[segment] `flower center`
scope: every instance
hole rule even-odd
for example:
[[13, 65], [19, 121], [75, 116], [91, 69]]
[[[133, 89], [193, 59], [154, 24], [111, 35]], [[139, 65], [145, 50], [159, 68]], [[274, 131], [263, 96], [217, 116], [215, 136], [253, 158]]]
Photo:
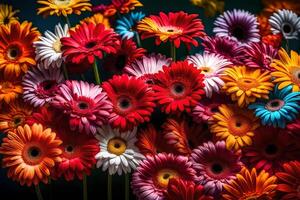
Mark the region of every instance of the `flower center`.
[[50, 90], [56, 85], [56, 81], [51, 80], [48, 80], [44, 81], [41, 83], [40, 84], [42, 88], [46, 91]]
[[54, 4], [58, 6], [65, 6], [69, 5], [71, 0], [54, 0]]
[[65, 148], [65, 152], [70, 154], [74, 152], [74, 147], [71, 145], [67, 145]]
[[125, 111], [123, 110], [127, 110], [131, 108], [132, 106], [131, 100], [129, 98], [125, 97], [122, 97], [118, 99], [118, 103], [117, 104], [119, 109]]
[[246, 135], [246, 134], [251, 128], [251, 124], [250, 120], [246, 117], [242, 115], [235, 115], [237, 116], [232, 116], [228, 121], [228, 127], [231, 134], [237, 136], [241, 136]]
[[289, 33], [293, 32], [293, 26], [292, 25], [287, 23], [283, 23], [282, 26], [282, 28], [281, 28], [284, 34], [289, 34]]
[[291, 73], [293, 82], [299, 85], [300, 85], [300, 66], [294, 66], [292, 67], [291, 68]]
[[28, 152], [28, 155], [33, 158], [36, 158], [40, 156], [40, 149], [36, 147], [31, 147]]
[[113, 138], [108, 141], [108, 143], [107, 148], [108, 152], [114, 154], [118, 156], [123, 154], [126, 151], [127, 145], [125, 140], [121, 138]]
[[79, 102], [77, 105], [80, 110], [85, 110], [89, 108], [89, 104], [85, 102]]
[[211, 170], [214, 174], [220, 174], [223, 170], [223, 166], [222, 165], [218, 163], [214, 163], [213, 165], [212, 163]]
[[181, 83], [174, 83], [171, 87], [171, 91], [174, 96], [183, 96], [185, 92], [185, 86]]
[[285, 104], [286, 103], [282, 100], [278, 99], [275, 99], [270, 101], [266, 104], [265, 108], [270, 111], [276, 111], [281, 109]]
[[89, 41], [91, 42], [86, 43], [85, 47], [89, 49], [90, 49], [96, 46], [97, 44], [97, 43], [93, 41]]
[[181, 34], [182, 32], [182, 30], [176, 27], [172, 27], [168, 26], [166, 27], [159, 27], [160, 31], [166, 34], [167, 35], [172, 35]]
[[252, 88], [254, 88], [258, 86], [258, 84], [256, 80], [251, 78], [242, 78], [238, 80], [237, 83], [238, 86], [241, 90], [246, 91]]
[[3, 24], [5, 25], [9, 24], [9, 20], [10, 22], [9, 17], [5, 17], [3, 20]]
[[201, 67], [200, 70], [201, 68], [201, 73], [204, 74], [210, 74], [211, 70], [211, 68], [207, 67]]
[[163, 169], [159, 171], [158, 172], [156, 177], [156, 181], [159, 186], [163, 188], [167, 188], [168, 186], [169, 181], [172, 177], [173, 178], [179, 177], [179, 175], [177, 171], [170, 169]]
[[7, 51], [7, 57], [11, 60], [15, 60], [20, 56], [21, 52], [19, 48], [15, 46], [14, 47], [10, 47]]
[[265, 148], [265, 153], [268, 155], [273, 156], [277, 154], [278, 152], [278, 147], [274, 144], [268, 144]]
[[236, 26], [238, 27], [233, 28], [232, 32], [232, 36], [233, 36], [239, 40], [243, 40], [245, 37], [244, 31], [242, 27]]
[[17, 116], [13, 118], [13, 122], [15, 126], [16, 127], [22, 124], [23, 120], [21, 116]]
[[57, 53], [61, 53], [61, 49], [62, 45], [59, 39], [57, 39], [53, 44], [52, 46], [54, 51]]

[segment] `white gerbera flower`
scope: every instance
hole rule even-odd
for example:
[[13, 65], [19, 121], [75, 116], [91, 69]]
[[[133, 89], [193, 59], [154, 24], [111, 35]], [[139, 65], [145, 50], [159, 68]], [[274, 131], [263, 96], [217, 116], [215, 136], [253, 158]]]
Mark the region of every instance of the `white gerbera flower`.
[[102, 170], [105, 171], [108, 169], [110, 175], [117, 173], [122, 176], [122, 172], [126, 173], [130, 173], [132, 169], [134, 171], [139, 164], [140, 161], [144, 160], [144, 155], [140, 154], [138, 149], [135, 145], [136, 139], [137, 128], [135, 128], [131, 131], [121, 132], [117, 129], [113, 129], [109, 126], [104, 126], [98, 129], [98, 133], [95, 137], [99, 140], [100, 152], [94, 157], [98, 160], [97, 165], [98, 168], [102, 166]]
[[47, 30], [44, 35], [46, 36], [40, 36], [40, 40], [35, 42], [34, 43], [34, 47], [36, 48], [35, 53], [36, 51], [36, 60], [40, 61], [39, 62], [39, 65], [44, 68], [55, 67], [60, 68], [62, 64], [63, 60], [62, 56], [61, 45], [60, 39], [63, 37], [68, 37], [69, 35], [68, 25], [64, 25], [64, 27], [63, 27], [59, 24], [55, 26], [55, 31], [54, 33]]
[[210, 98], [212, 97], [213, 92], [215, 92], [219, 93], [220, 88], [224, 85], [224, 83], [220, 77], [221, 76], [224, 70], [224, 66], [225, 67], [232, 64], [231, 62], [219, 55], [215, 54], [204, 53], [203, 55], [199, 54], [192, 56], [187, 57], [187, 59], [189, 63], [193, 63], [198, 69], [201, 69], [201, 73], [205, 76], [204, 82], [205, 86], [204, 89], [206, 93], [206, 96]]
[[284, 10], [280, 10], [272, 15], [269, 19], [269, 22], [271, 26], [271, 30], [273, 33], [274, 34], [282, 33], [285, 39], [298, 39], [298, 34], [300, 31], [300, 17], [297, 16], [297, 14], [289, 10], [283, 9]]

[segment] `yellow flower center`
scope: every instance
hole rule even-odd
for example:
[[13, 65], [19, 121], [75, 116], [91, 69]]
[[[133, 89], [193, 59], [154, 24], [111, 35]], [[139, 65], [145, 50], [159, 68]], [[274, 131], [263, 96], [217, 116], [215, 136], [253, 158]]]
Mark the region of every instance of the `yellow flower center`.
[[8, 48], [7, 53], [7, 55], [8, 59], [13, 60], [15, 60], [20, 56], [21, 52], [19, 48], [15, 46], [13, 47]]
[[57, 39], [53, 44], [52, 46], [55, 52], [57, 53], [61, 53], [61, 47], [62, 47], [61, 43], [59, 39]]
[[107, 147], [108, 152], [119, 156], [120, 155], [122, 155], [126, 150], [127, 146], [126, 141], [125, 141], [121, 138], [113, 138], [109, 140]]
[[58, 6], [66, 6], [70, 4], [71, 0], [54, 0], [54, 4]]
[[294, 67], [290, 67], [292, 68], [290, 69], [292, 77], [291, 76], [292, 81], [298, 85], [300, 85], [300, 66], [292, 66]]
[[251, 78], [240, 78], [237, 82], [238, 87], [242, 90], [245, 91], [252, 89], [250, 88], [255, 88], [259, 86], [258, 82], [255, 79]]
[[159, 171], [156, 176], [156, 182], [159, 186], [163, 188], [167, 188], [168, 186], [169, 181], [172, 177], [173, 178], [179, 177], [179, 175], [177, 171], [170, 169], [163, 169]]
[[236, 116], [232, 116], [228, 121], [228, 128], [231, 134], [237, 136], [241, 136], [246, 135], [246, 134], [250, 129], [251, 131], [251, 124], [250, 120], [246, 117], [242, 115], [234, 115]]
[[212, 70], [211, 69], [210, 67], [200, 67], [202, 75], [203, 74], [210, 74]]
[[180, 29], [176, 27], [172, 27], [168, 26], [169, 27], [158, 27], [159, 30], [163, 33], [167, 35], [171, 35], [169, 36], [174, 35], [181, 34], [183, 31]]

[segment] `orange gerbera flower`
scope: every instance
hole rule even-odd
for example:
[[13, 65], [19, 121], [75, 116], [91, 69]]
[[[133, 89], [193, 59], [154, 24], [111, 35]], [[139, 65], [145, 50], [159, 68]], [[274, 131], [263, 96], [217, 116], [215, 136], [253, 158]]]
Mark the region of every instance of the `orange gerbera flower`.
[[299, 15], [300, 13], [300, 5], [298, 0], [264, 0], [262, 1], [265, 6], [265, 7], [263, 10], [263, 14], [267, 16], [267, 17], [271, 16], [271, 15], [279, 10], [280, 10], [284, 9], [293, 11]]
[[42, 14], [43, 16], [54, 15], [60, 16], [62, 15], [66, 17], [66, 16], [71, 14], [74, 13], [78, 15], [82, 14], [81, 13], [81, 11], [91, 11], [91, 6], [90, 0], [38, 0], [37, 2], [43, 6], [39, 8], [37, 14]]
[[4, 75], [10, 77], [14, 77], [14, 76], [18, 77], [22, 72], [27, 72], [28, 68], [36, 64], [33, 43], [34, 41], [38, 40], [39, 32], [34, 28], [32, 28], [32, 24], [25, 21], [21, 25], [19, 22], [15, 22], [8, 26], [0, 26], [0, 70], [4, 70]]
[[87, 24], [92, 23], [96, 25], [101, 23], [105, 25], [104, 26], [107, 28], [110, 28], [110, 24], [109, 19], [102, 14], [100, 13], [96, 13], [98, 14], [95, 14], [92, 16], [86, 18], [80, 21], [80, 24], [87, 23]]
[[2, 132], [6, 133], [10, 131], [15, 131], [18, 126], [22, 126], [25, 125], [27, 119], [31, 116], [32, 112], [32, 108], [23, 102], [19, 101], [15, 101], [15, 102], [9, 104], [5, 110], [1, 110], [0, 115], [0, 132]]
[[23, 88], [20, 81], [8, 80], [4, 80], [0, 74], [0, 105], [4, 102], [8, 104], [12, 101], [18, 98], [23, 92]]
[[277, 178], [274, 176], [269, 176], [269, 174], [263, 170], [257, 175], [256, 169], [254, 167], [250, 172], [247, 168], [243, 168], [240, 173], [236, 174], [236, 179], [232, 180], [229, 184], [224, 185], [225, 192], [224, 190], [223, 198], [227, 200], [248, 200], [252, 199], [263, 200], [272, 200], [275, 195], [277, 186], [276, 182]]
[[112, 0], [112, 3], [108, 5], [101, 4], [93, 7], [93, 11], [102, 13], [104, 16], [109, 17], [113, 16], [117, 13], [125, 14], [135, 9], [135, 7], [140, 7], [144, 5], [138, 0]]
[[33, 126], [24, 125], [24, 127], [20, 126], [17, 128], [16, 132], [9, 132], [7, 137], [3, 139], [3, 142], [0, 148], [0, 153], [4, 155], [2, 162], [3, 162], [3, 167], [8, 167], [8, 177], [13, 179], [14, 181], [18, 181], [22, 185], [26, 184], [27, 186], [36, 185], [41, 181], [48, 184], [48, 179], [50, 175], [50, 171], [54, 166], [56, 162], [61, 162], [60, 156], [62, 152], [59, 147], [62, 141], [57, 138], [55, 133], [50, 130], [52, 129], [43, 129], [43, 125], [33, 124]]
[[227, 105], [223, 104], [219, 106], [219, 111], [213, 115], [213, 122], [210, 128], [211, 132], [216, 135], [217, 139], [221, 140], [225, 140], [227, 149], [232, 149], [237, 150], [244, 146], [252, 144], [252, 139], [250, 138], [254, 136], [254, 130], [259, 127], [259, 123], [257, 118], [256, 118], [251, 110], [243, 109], [233, 105]]
[[1, 4], [0, 5], [0, 25], [4, 24], [5, 25], [9, 25], [10, 23], [18, 21], [18, 17], [14, 16], [20, 11], [18, 10], [13, 10], [13, 7], [11, 5]]

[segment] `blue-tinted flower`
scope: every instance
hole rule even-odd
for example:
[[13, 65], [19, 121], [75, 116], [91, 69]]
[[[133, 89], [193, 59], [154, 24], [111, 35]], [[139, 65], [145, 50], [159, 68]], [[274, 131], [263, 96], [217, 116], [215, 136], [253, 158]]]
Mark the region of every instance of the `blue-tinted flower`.
[[129, 15], [121, 17], [120, 19], [116, 21], [116, 32], [121, 35], [122, 39], [126, 38], [129, 39], [134, 37], [137, 33], [135, 29], [136, 26], [138, 22], [144, 18], [145, 16], [146, 15], [141, 12], [133, 12], [129, 14]]
[[268, 100], [262, 100], [259, 102], [254, 103], [249, 106], [249, 108], [254, 110], [256, 116], [261, 118], [261, 122], [263, 125], [267, 125], [276, 127], [285, 128], [287, 122], [293, 121], [297, 116], [299, 112], [300, 108], [299, 104], [300, 100], [300, 92], [292, 92], [292, 86], [288, 86], [279, 91], [278, 85], [276, 85], [274, 91], [270, 93]]

